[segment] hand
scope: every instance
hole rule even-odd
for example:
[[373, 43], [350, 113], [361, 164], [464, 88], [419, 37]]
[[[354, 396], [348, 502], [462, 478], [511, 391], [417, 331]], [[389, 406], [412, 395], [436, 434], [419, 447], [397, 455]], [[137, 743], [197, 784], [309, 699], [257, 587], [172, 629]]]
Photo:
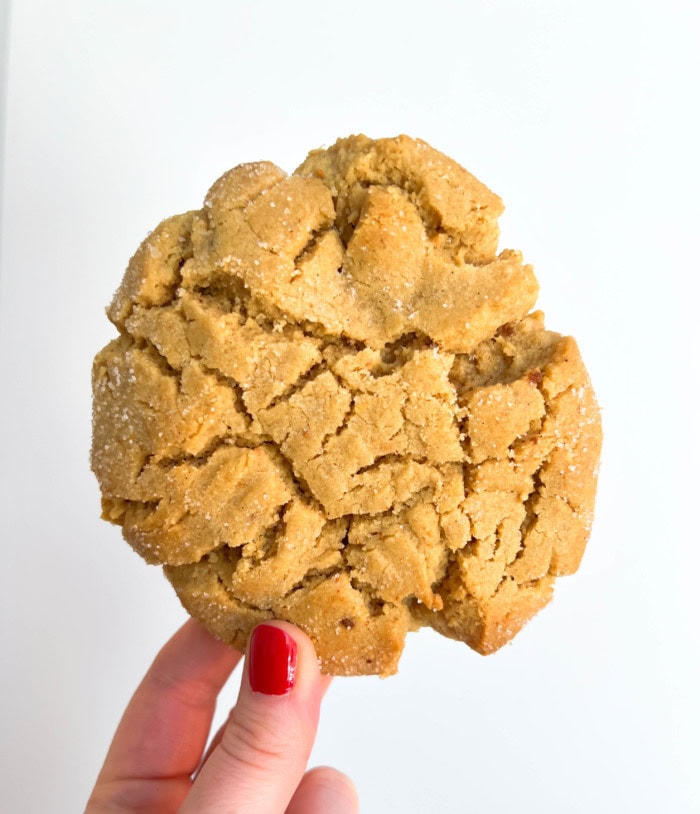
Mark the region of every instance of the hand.
[[331, 679], [320, 674], [312, 642], [301, 630], [285, 622], [272, 622], [259, 625], [251, 636], [237, 703], [203, 757], [218, 694], [242, 656], [214, 638], [191, 619], [164, 646], [130, 701], [117, 730], [87, 806], [86, 814], [105, 814], [109, 812], [147, 812], [154, 814], [201, 814], [231, 812], [250, 814], [353, 814], [359, 810], [353, 782], [332, 768], [318, 768], [304, 773], [317, 730], [320, 703]]

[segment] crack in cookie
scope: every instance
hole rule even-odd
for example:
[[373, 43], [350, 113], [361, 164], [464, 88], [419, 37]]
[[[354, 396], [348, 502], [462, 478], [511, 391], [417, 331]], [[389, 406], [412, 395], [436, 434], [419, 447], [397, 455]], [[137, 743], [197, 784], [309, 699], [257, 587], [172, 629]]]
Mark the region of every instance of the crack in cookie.
[[140, 245], [107, 312], [120, 333], [95, 359], [92, 465], [102, 489], [104, 518], [121, 525], [125, 539], [149, 562], [160, 564], [187, 610], [223, 640], [242, 649], [255, 623], [270, 618], [287, 619], [308, 631], [326, 673], [351, 675], [395, 672], [407, 632], [425, 624], [486, 654], [504, 645], [550, 598], [555, 577], [576, 571], [590, 532], [601, 438], [599, 411], [575, 341], [545, 329], [542, 313], [532, 311], [538, 293], [534, 273], [514, 250], [497, 251], [500, 199], [467, 171], [423, 142], [402, 137], [375, 141], [356, 135], [311, 154], [291, 176], [266, 161], [238, 166], [221, 177], [208, 191], [203, 208], [164, 220]]

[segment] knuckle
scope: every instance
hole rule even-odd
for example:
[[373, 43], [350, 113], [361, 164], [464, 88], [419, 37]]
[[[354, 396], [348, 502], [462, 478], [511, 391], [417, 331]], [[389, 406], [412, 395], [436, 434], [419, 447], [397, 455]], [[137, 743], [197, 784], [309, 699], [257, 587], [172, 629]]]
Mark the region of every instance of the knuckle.
[[286, 763], [299, 746], [299, 738], [295, 737], [294, 728], [290, 728], [290, 721], [284, 726], [279, 726], [280, 722], [263, 715], [256, 715], [237, 709], [232, 716], [224, 732], [220, 745], [223, 752], [232, 760], [245, 766], [252, 771], [260, 772], [269, 770], [271, 764]]

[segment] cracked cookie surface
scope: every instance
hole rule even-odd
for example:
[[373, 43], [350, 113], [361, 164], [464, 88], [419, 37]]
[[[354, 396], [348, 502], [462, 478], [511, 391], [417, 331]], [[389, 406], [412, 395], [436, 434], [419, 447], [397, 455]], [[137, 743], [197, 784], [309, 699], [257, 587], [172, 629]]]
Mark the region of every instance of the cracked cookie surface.
[[324, 671], [340, 675], [394, 673], [407, 631], [425, 624], [486, 654], [505, 644], [551, 597], [554, 577], [576, 571], [590, 531], [601, 437], [598, 408], [574, 339], [547, 331], [535, 305], [538, 283], [517, 251], [496, 251], [501, 200], [468, 172], [424, 143], [403, 137], [374, 141], [358, 135], [312, 153], [290, 177], [269, 162], [242, 165], [226, 173], [210, 189], [202, 209], [167, 219], [146, 239], [131, 260], [107, 314], [121, 334], [97, 355], [93, 371], [94, 411], [92, 465], [102, 489], [104, 517], [122, 526], [124, 537], [147, 562], [161, 564], [187, 610], [219, 637], [242, 649], [255, 623], [272, 617], [301, 625], [314, 640]]

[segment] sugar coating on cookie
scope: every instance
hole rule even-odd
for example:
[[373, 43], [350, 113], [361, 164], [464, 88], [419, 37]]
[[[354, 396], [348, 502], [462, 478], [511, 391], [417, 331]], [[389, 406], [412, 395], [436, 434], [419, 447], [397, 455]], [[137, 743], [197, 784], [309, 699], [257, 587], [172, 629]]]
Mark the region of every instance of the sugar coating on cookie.
[[122, 526], [124, 538], [148, 563], [160, 563], [186, 609], [219, 637], [242, 649], [253, 626], [266, 618], [289, 619], [313, 638], [324, 671], [336, 675], [395, 673], [407, 631], [427, 625], [486, 654], [504, 645], [551, 597], [554, 578], [576, 571], [590, 532], [601, 438], [599, 411], [574, 339], [545, 330], [541, 312], [532, 312], [539, 289], [532, 270], [515, 250], [497, 252], [500, 199], [463, 168], [423, 142], [403, 136], [375, 141], [358, 135], [312, 153], [291, 176], [267, 161], [237, 166], [214, 183], [201, 209], [167, 219], [149, 235], [133, 256], [108, 312], [120, 335], [96, 356], [93, 373], [94, 405], [92, 465], [101, 486], [104, 518]]

